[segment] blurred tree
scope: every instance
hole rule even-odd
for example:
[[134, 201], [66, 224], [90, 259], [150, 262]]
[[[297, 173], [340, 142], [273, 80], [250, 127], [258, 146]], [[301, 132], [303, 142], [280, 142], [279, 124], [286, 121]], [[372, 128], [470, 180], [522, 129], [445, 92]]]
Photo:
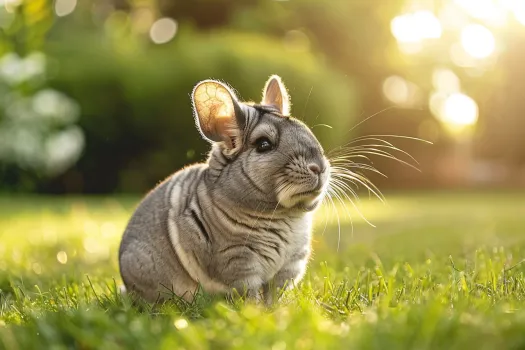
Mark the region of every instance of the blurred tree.
[[387, 57], [396, 49], [395, 42], [390, 33], [390, 21], [400, 9], [404, 2], [399, 0], [387, 1], [376, 1], [362, 0], [325, 2], [305, 0], [293, 1], [260, 1], [258, 6], [238, 10], [231, 26], [238, 29], [259, 32], [269, 32], [293, 46], [300, 40], [306, 41], [314, 50], [322, 53], [330, 64], [340, 70], [342, 75], [351, 76], [359, 82], [362, 107], [369, 114], [382, 110], [380, 91], [381, 82], [391, 71], [391, 59]]
[[159, 0], [159, 8], [162, 14], [173, 18], [187, 22], [192, 22], [197, 28], [204, 29], [208, 29], [229, 26], [232, 16], [238, 11], [243, 8], [250, 8], [257, 4], [261, 0], [245, 0], [241, 1], [235, 0], [195, 0], [191, 1], [181, 0]]
[[[440, 43], [432, 41], [422, 51], [408, 55], [401, 52], [391, 32], [391, 19], [408, 9], [404, 5], [419, 3], [402, 0], [382, 1], [359, 0], [326, 2], [306, 0], [280, 1], [248, 0], [244, 1], [224, 0], [77, 0], [74, 12], [66, 17], [53, 18], [54, 0], [25, 1], [3, 13], [0, 50], [18, 54], [4, 57], [4, 62], [37, 62], [34, 57], [45, 57], [45, 74], [40, 74], [38, 79], [13, 88], [9, 83], [0, 87], [26, 97], [32, 96], [50, 81], [54, 88], [74, 97], [80, 109], [64, 94], [54, 95], [71, 115], [67, 123], [52, 125], [58, 131], [75, 122], [74, 114], [80, 111], [80, 125], [86, 138], [86, 149], [79, 163], [62, 175], [27, 171], [29, 165], [40, 164], [35, 160], [26, 160], [25, 165], [6, 159], [5, 154], [14, 154], [5, 144], [16, 144], [4, 138], [4, 161], [0, 150], [0, 186], [36, 188], [41, 191], [61, 192], [68, 191], [106, 192], [115, 190], [142, 191], [187, 162], [202, 159], [207, 148], [193, 128], [188, 93], [199, 79], [218, 78], [229, 82], [248, 99], [258, 99], [262, 82], [272, 73], [282, 74], [291, 92], [294, 104], [293, 113], [308, 122], [328, 148], [342, 144], [357, 135], [381, 133], [427, 137], [438, 143], [430, 151], [419, 144], [403, 142], [396, 143], [427, 163], [448, 152], [452, 143], [428, 109], [428, 101], [434, 89], [432, 76], [435, 68], [447, 68], [459, 78], [462, 88], [480, 104], [480, 154], [506, 155], [510, 163], [523, 159], [519, 115], [519, 92], [509, 94], [514, 105], [496, 102], [507, 97], [502, 91], [520, 88], [518, 79], [510, 79], [511, 74], [519, 74], [519, 40], [503, 58], [504, 62], [489, 73], [458, 67], [452, 62], [449, 53], [451, 40], [457, 40], [457, 34], [444, 31]], [[392, 108], [382, 89], [386, 77], [397, 75], [417, 87], [417, 104]], [[389, 173], [388, 185], [417, 183], [409, 169], [397, 168]], [[437, 175], [430, 171], [426, 177], [418, 176], [419, 180], [434, 183]], [[497, 119], [499, 111], [514, 118], [511, 124]], [[0, 106], [0, 123], [5, 122], [8, 108]], [[436, 12], [447, 2], [434, 1]], [[30, 55], [42, 48], [47, 56]], [[376, 165], [387, 168], [391, 165], [377, 160]], [[58, 168], [64, 170], [71, 165], [70, 161]], [[346, 132], [366, 118], [358, 128]], [[510, 137], [496, 136], [497, 131]], [[168, 24], [169, 30], [158, 24]], [[501, 88], [494, 91], [488, 85]]]
[[491, 89], [485, 89], [486, 102], [484, 106], [487, 110], [486, 116], [482, 121], [477, 149], [479, 156], [490, 159], [499, 159], [513, 168], [517, 166], [525, 166], [525, 119], [522, 114], [525, 109], [525, 101], [522, 94], [525, 89], [525, 68], [523, 64], [523, 52], [525, 52], [525, 33], [515, 33], [512, 37], [508, 37], [507, 49], [500, 57], [496, 72], [492, 72], [491, 76], [496, 76], [500, 79], [491, 79], [490, 84]]
[[[310, 52], [290, 52], [283, 43], [260, 35], [216, 31], [210, 36], [193, 31], [182, 23], [173, 41], [167, 44], [151, 46], [144, 43], [145, 37], [135, 35], [126, 16], [111, 19], [111, 26], [106, 25], [103, 33], [97, 30], [82, 34], [72, 30], [56, 32], [48, 43], [46, 52], [56, 60], [58, 69], [53, 79], [53, 86], [70, 94], [79, 102], [82, 112], [80, 123], [86, 134], [86, 147], [83, 157], [74, 168], [50, 182], [42, 182], [40, 190], [49, 192], [80, 191], [90, 192], [131, 191], [143, 191], [185, 164], [203, 159], [209, 146], [203, 141], [195, 128], [189, 95], [194, 85], [201, 79], [214, 78], [223, 80], [231, 84], [245, 100], [259, 100], [264, 82], [272, 72], [280, 74], [291, 91], [295, 114], [313, 126], [320, 123], [332, 124], [335, 130], [319, 127], [314, 130], [329, 148], [340, 144], [356, 115], [355, 90], [350, 80], [341, 76], [329, 68]], [[331, 89], [321, 89], [314, 96], [309, 96], [310, 87], [328, 85]], [[328, 117], [320, 121], [316, 118], [320, 113]]]

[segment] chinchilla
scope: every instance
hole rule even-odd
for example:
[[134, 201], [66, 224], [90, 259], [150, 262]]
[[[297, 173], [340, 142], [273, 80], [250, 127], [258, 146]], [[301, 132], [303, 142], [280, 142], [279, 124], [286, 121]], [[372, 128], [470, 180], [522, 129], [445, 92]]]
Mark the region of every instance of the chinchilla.
[[209, 80], [198, 83], [191, 94], [197, 127], [204, 139], [212, 144], [207, 162], [189, 166], [173, 174], [146, 195], [132, 216], [123, 235], [119, 252], [120, 271], [126, 289], [151, 303], [175, 295], [190, 301], [199, 287], [210, 294], [236, 292], [269, 302], [277, 289], [291, 287], [303, 277], [310, 256], [313, 211], [318, 207], [326, 192], [330, 176], [330, 165], [319, 142], [306, 125], [290, 116], [290, 99], [280, 77], [273, 75], [265, 84], [262, 100], [260, 104], [240, 102], [230, 88], [221, 82]]

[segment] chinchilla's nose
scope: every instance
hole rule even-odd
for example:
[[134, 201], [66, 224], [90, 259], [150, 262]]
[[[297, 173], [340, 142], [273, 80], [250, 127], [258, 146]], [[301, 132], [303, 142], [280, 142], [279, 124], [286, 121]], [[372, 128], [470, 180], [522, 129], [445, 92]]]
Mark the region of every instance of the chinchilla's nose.
[[325, 175], [326, 173], [327, 167], [316, 162], [312, 162], [307, 165], [307, 167], [309, 172], [312, 178], [312, 179], [316, 179], [315, 191], [318, 191], [323, 187], [327, 180]]
[[310, 163], [308, 166], [309, 171], [316, 175], [319, 175], [321, 173], [321, 169], [319, 165], [315, 163]]

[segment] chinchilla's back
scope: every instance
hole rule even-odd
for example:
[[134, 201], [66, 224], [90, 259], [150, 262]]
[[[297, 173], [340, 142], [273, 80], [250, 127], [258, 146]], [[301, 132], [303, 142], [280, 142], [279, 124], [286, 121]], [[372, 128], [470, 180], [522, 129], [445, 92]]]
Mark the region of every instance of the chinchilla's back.
[[199, 285], [208, 293], [224, 293], [234, 289], [251, 297], [262, 297], [270, 302], [274, 287], [291, 286], [303, 277], [310, 254], [312, 214], [322, 200], [329, 181], [330, 168], [321, 146], [309, 128], [301, 122], [289, 116], [289, 98], [280, 78], [273, 76], [266, 83], [261, 104], [241, 103], [230, 89], [218, 81], [204, 81], [198, 84], [192, 94], [197, 126], [202, 135], [212, 146], [207, 162], [189, 167], [176, 173], [158, 186], [146, 196], [133, 215], [125, 231], [119, 253], [120, 270], [126, 288], [151, 302], [172, 294], [191, 300]]

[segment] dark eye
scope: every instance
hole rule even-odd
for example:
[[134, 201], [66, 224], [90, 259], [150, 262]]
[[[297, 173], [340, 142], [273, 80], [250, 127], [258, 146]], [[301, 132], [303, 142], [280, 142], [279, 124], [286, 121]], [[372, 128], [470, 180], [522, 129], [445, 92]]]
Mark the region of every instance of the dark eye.
[[267, 137], [262, 137], [258, 139], [257, 139], [255, 144], [257, 152], [262, 153], [269, 151], [274, 147]]

